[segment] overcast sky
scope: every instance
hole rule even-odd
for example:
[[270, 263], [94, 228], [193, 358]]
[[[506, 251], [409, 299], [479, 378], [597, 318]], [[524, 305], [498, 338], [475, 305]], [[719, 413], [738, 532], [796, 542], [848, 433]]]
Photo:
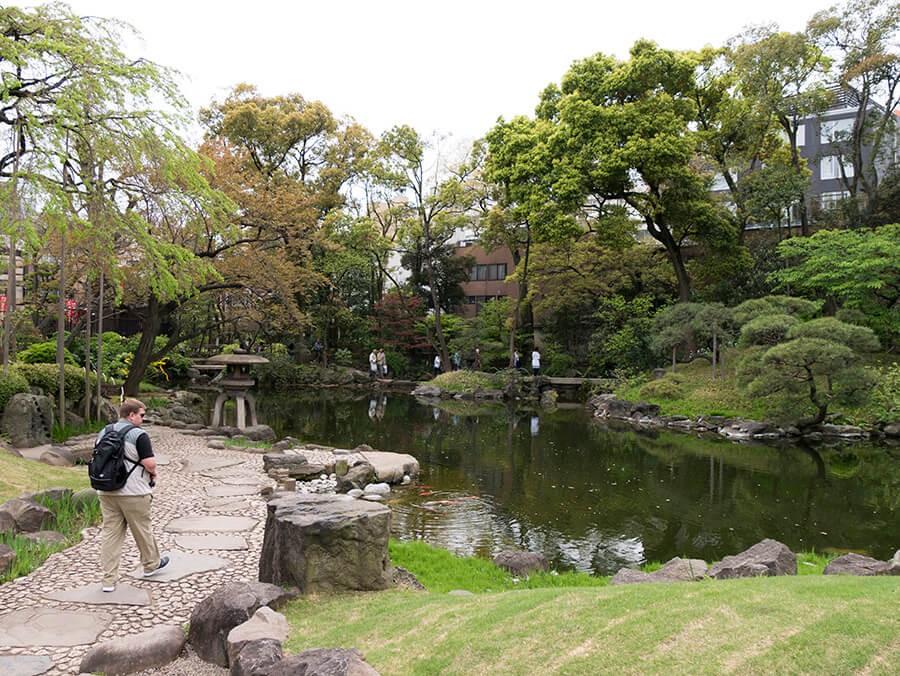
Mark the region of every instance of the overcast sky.
[[[182, 71], [184, 93], [196, 110], [215, 98], [222, 99], [236, 82], [255, 83], [265, 96], [296, 92], [325, 103], [337, 116], [351, 115], [375, 133], [405, 122], [425, 134], [436, 131], [465, 140], [483, 135], [500, 116], [531, 115], [539, 93], [549, 82], [557, 82], [573, 61], [601, 51], [624, 58], [636, 38], [647, 37], [670, 49], [691, 49], [720, 44], [750, 24], [776, 23], [784, 30], [799, 31], [816, 11], [830, 7], [828, 0], [753, 0], [746, 2], [699, 0], [652, 0], [576, 2], [572, 0], [455, 0], [451, 2], [430, 0], [299, 0], [278, 2], [273, 0], [73, 0], [69, 4], [77, 14], [119, 18], [133, 25], [143, 35], [143, 43], [128, 48], [129, 55], [144, 56]], [[32, 6], [39, 2], [11, 3]]]

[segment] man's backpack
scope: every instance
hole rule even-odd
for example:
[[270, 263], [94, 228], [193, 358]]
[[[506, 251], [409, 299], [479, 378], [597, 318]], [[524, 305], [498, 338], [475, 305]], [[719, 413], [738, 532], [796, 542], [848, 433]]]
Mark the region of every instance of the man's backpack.
[[[126, 483], [129, 476], [140, 463], [136, 462], [125, 456], [125, 439], [127, 434], [137, 426], [131, 424], [118, 430], [114, 429], [114, 424], [106, 426], [104, 433], [95, 444], [91, 459], [88, 465], [88, 473], [91, 485], [95, 490], [110, 491], [121, 489]], [[132, 467], [128, 470], [127, 463], [131, 463]]]

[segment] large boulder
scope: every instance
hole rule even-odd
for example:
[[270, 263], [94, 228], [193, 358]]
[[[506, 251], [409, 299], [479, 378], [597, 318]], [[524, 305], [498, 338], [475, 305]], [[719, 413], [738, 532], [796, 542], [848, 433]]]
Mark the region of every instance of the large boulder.
[[346, 650], [338, 648], [318, 648], [304, 651], [296, 655], [290, 656], [259, 672], [259, 676], [379, 676], [378, 672], [364, 661], [365, 657], [361, 652], [355, 649]]
[[797, 559], [793, 552], [784, 544], [772, 539], [765, 539], [743, 552], [733, 556], [726, 557], [720, 562], [712, 565], [707, 572], [708, 577], [718, 579], [727, 579], [748, 577], [788, 575], [797, 575]]
[[344, 474], [337, 474], [336, 478], [337, 482], [336, 490], [340, 493], [345, 493], [353, 489], [362, 489], [376, 479], [376, 472], [374, 466], [367, 462], [360, 462], [349, 468]]
[[345, 496], [310, 494], [286, 494], [268, 502], [264, 539], [260, 559], [259, 580], [273, 584], [295, 586], [303, 593], [360, 590], [379, 590], [388, 588], [391, 584], [388, 544], [392, 511], [386, 506], [371, 502], [355, 500]]
[[10, 512], [4, 510], [2, 505], [0, 505], [0, 533], [9, 532], [15, 533], [17, 530], [15, 520]]
[[364, 453], [365, 460], [373, 466], [378, 481], [394, 484], [402, 482], [404, 476], [417, 477], [420, 470], [418, 461], [411, 455], [403, 453], [375, 451], [368, 451]]
[[549, 561], [543, 556], [536, 553], [524, 551], [511, 550], [498, 553], [493, 559], [493, 563], [514, 575], [526, 575], [532, 572], [540, 571], [545, 572], [549, 570]]
[[267, 606], [277, 609], [296, 595], [274, 585], [261, 582], [235, 582], [219, 588], [195, 607], [191, 615], [188, 639], [200, 658], [204, 660], [224, 667], [228, 667], [227, 636], [231, 630], [249, 620], [260, 607]]
[[73, 489], [59, 486], [57, 487], [51, 487], [35, 492], [26, 494], [22, 497], [29, 497], [36, 500], [44, 501], [48, 501], [52, 503], [60, 503], [68, 501], [73, 497]]
[[854, 553], [848, 553], [835, 558], [826, 565], [823, 571], [824, 575], [836, 575], [840, 574], [862, 576], [867, 576], [882, 575], [886, 573], [890, 564], [886, 562], [866, 556]]
[[52, 466], [65, 467], [70, 467], [74, 465], [74, 457], [68, 448], [61, 446], [52, 446], [49, 450], [42, 452], [38, 461]]
[[12, 548], [5, 544], [0, 543], [0, 574], [5, 573], [13, 563], [17, 557], [17, 553]]
[[287, 638], [291, 630], [285, 616], [267, 607], [263, 606], [257, 610], [249, 620], [233, 628], [228, 634], [226, 640], [226, 648], [229, 664], [233, 665], [237, 657], [249, 643], [264, 640], [272, 640], [281, 643]]
[[264, 453], [263, 458], [264, 472], [269, 473], [278, 470], [295, 479], [304, 480], [317, 478], [324, 473], [330, 473], [332, 468], [323, 464], [308, 462], [305, 455], [292, 453]]
[[92, 647], [83, 658], [80, 667], [81, 673], [127, 674], [163, 666], [175, 660], [183, 649], [186, 641], [185, 633], [180, 626], [156, 626], [142, 633], [125, 636], [118, 636], [111, 640]]
[[246, 427], [241, 431], [250, 439], [256, 441], [269, 441], [275, 439], [275, 433], [269, 425], [259, 424]]
[[698, 580], [706, 575], [707, 565], [705, 561], [698, 559], [683, 559], [678, 556], [669, 561], [661, 568], [650, 573], [622, 567], [610, 581], [611, 586], [642, 583], [667, 583]]
[[[119, 418], [118, 413], [118, 409], [107, 398], [100, 397], [99, 419], [108, 424], [116, 422]], [[90, 404], [92, 415], [96, 415], [97, 409], [97, 394], [93, 393]], [[77, 406], [77, 410], [83, 411], [86, 403], [84, 395]]]
[[10, 516], [15, 524], [15, 530], [22, 532], [34, 532], [42, 530], [44, 525], [52, 527], [56, 520], [52, 511], [40, 504], [32, 498], [13, 498], [0, 506], [0, 512], [5, 512]]
[[2, 427], [9, 437], [11, 444], [18, 448], [27, 448], [50, 443], [54, 420], [53, 407], [51, 399], [45, 396], [25, 393], [18, 393], [13, 396], [7, 404], [2, 416]]
[[238, 653], [230, 659], [230, 676], [258, 676], [264, 673], [265, 669], [280, 661], [283, 657], [282, 642], [272, 639], [259, 639], [246, 643]]
[[419, 385], [412, 393], [413, 396], [428, 398], [440, 398], [442, 391], [439, 387], [432, 385]]

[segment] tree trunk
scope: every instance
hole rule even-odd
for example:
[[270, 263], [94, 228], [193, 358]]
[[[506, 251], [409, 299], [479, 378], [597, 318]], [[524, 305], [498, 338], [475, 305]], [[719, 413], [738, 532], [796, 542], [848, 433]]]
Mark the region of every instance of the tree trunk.
[[129, 372], [124, 384], [125, 395], [134, 397], [138, 395], [140, 383], [150, 363], [155, 339], [160, 333], [162, 322], [162, 309], [158, 300], [155, 296], [151, 296], [146, 309], [146, 314], [142, 319], [142, 331], [139, 344], [133, 356]]
[[446, 344], [441, 325], [441, 309], [437, 292], [435, 275], [430, 259], [427, 265], [428, 273], [429, 277], [430, 293], [434, 307], [435, 328], [435, 332], [441, 356], [441, 362], [442, 370], [446, 372], [449, 361], [449, 353]]
[[60, 424], [64, 427], [66, 406], [65, 393], [65, 352], [64, 340], [65, 318], [65, 243], [66, 231], [61, 232], [60, 245], [59, 293], [58, 306], [57, 331], [57, 363], [59, 370], [59, 399], [58, 410], [60, 418]]
[[104, 271], [101, 267], [99, 281], [98, 316], [97, 335], [98, 343], [96, 369], [97, 391], [96, 419], [101, 420], [102, 379], [102, 346], [103, 324], [104, 292]]
[[714, 381], [716, 379], [717, 351], [717, 334], [714, 328], [712, 337], [713, 341], [712, 350], [712, 377]]
[[85, 336], [85, 365], [84, 378], [85, 382], [84, 403], [84, 415], [85, 421], [89, 421], [91, 416], [91, 366], [90, 362], [91, 358], [90, 340], [91, 336], [92, 291], [92, 285], [89, 283], [86, 288], [86, 313]]
[[725, 366], [724, 349], [724, 345], [720, 343], [719, 350], [719, 368], [722, 380], [725, 381]]
[[677, 347], [673, 347], [672, 350], [672, 373], [676, 373], [676, 355]]

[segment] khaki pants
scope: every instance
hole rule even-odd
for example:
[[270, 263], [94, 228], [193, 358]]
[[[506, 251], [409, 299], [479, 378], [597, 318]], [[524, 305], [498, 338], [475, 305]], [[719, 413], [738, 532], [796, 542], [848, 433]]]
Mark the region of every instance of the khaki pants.
[[118, 570], [126, 531], [130, 528], [141, 557], [141, 562], [144, 572], [151, 572], [159, 566], [160, 557], [156, 541], [150, 529], [150, 514], [152, 495], [128, 496], [98, 494], [103, 518], [102, 535], [101, 563], [103, 574], [103, 586], [114, 586], [118, 578]]

